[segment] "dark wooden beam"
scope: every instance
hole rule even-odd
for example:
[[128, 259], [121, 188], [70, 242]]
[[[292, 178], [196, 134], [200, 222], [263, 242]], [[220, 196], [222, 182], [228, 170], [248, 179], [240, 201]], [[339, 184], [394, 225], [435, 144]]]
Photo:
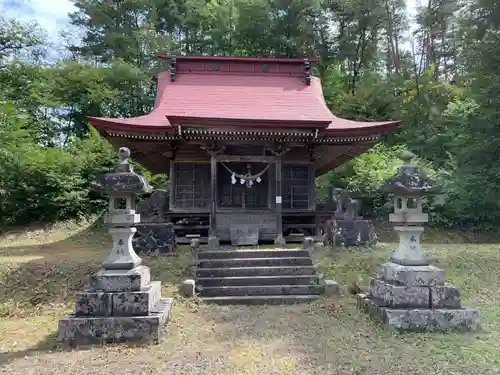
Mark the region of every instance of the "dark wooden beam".
[[256, 156], [230, 155], [217, 155], [215, 159], [219, 162], [265, 162], [269, 163], [274, 162], [277, 158], [274, 156], [262, 156], [254, 155]]

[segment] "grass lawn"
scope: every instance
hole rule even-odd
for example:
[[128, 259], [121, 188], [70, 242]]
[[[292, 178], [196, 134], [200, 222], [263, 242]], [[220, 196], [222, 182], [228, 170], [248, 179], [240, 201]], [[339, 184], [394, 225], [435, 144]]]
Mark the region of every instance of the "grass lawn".
[[[50, 230], [4, 234], [0, 239], [0, 374], [111, 374], [262, 375], [363, 374], [367, 375], [420, 374], [500, 374], [500, 244], [475, 244], [451, 243], [454, 237], [446, 235], [446, 244], [430, 244], [426, 247], [436, 258], [437, 265], [447, 270], [448, 281], [461, 286], [464, 306], [476, 306], [481, 312], [483, 331], [471, 334], [393, 334], [356, 309], [354, 297], [346, 295], [338, 299], [322, 300], [312, 305], [235, 307], [229, 306], [206, 306], [195, 300], [186, 300], [176, 295], [177, 284], [193, 273], [188, 264], [189, 255], [183, 247], [175, 256], [144, 258], [145, 264], [151, 267], [154, 279], [163, 281], [163, 296], [175, 296], [173, 316], [166, 339], [158, 346], [115, 345], [85, 348], [68, 352], [59, 350], [55, 341], [58, 318], [73, 311], [74, 292], [82, 288], [91, 273], [98, 269], [110, 247], [109, 237], [102, 229], [62, 224]], [[318, 258], [318, 266], [324, 274], [345, 284], [361, 276], [366, 284], [379, 264], [387, 260], [394, 244], [379, 244], [376, 250], [363, 249], [322, 252]]]

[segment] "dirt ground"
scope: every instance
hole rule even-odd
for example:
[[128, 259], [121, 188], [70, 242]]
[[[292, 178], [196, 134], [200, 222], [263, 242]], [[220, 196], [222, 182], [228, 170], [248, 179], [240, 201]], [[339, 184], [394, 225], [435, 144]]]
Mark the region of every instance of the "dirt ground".
[[[464, 305], [477, 307], [480, 311], [483, 328], [481, 332], [470, 334], [393, 334], [355, 308], [355, 299], [347, 294], [338, 299], [321, 300], [311, 305], [279, 306], [207, 306], [196, 300], [186, 300], [176, 295], [177, 284], [192, 274], [186, 249], [181, 248], [176, 255], [167, 257], [147, 257], [144, 262], [152, 268], [152, 276], [163, 283], [163, 296], [175, 296], [173, 315], [165, 340], [158, 346], [113, 345], [68, 351], [59, 349], [55, 340], [58, 319], [73, 310], [74, 292], [83, 287], [91, 273], [96, 270], [110, 248], [109, 236], [100, 227], [66, 224], [44, 230], [34, 229], [2, 234], [0, 241], [0, 374], [83, 374], [242, 375], [378, 374], [382, 375], [405, 374], [500, 374], [500, 244], [428, 244], [428, 249], [436, 259], [437, 265], [446, 269], [449, 281], [461, 286]], [[387, 259], [395, 244], [380, 244], [376, 249], [338, 250], [319, 250], [317, 265], [325, 275], [345, 284], [360, 277], [366, 285], [380, 263]]]

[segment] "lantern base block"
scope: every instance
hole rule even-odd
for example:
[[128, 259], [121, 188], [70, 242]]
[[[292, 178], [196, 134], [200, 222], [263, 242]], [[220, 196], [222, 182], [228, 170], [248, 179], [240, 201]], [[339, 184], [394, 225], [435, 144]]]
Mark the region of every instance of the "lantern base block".
[[398, 250], [394, 252], [391, 256], [391, 262], [401, 265], [406, 266], [429, 266], [430, 262], [426, 254], [421, 251], [409, 253], [410, 252], [402, 252]]
[[383, 322], [385, 326], [394, 331], [419, 332], [434, 332], [438, 331], [445, 332], [454, 331], [463, 332], [476, 331], [480, 329], [480, 320], [478, 310], [467, 308], [448, 309], [444, 308], [440, 309], [403, 309], [391, 308], [379, 305], [378, 301], [365, 294], [357, 294], [357, 306], [361, 309]]
[[380, 268], [375, 278], [371, 281], [369, 291], [365, 294], [357, 294], [357, 307], [380, 320], [389, 328], [398, 331], [428, 332], [433, 331], [476, 331], [479, 327], [479, 314], [476, 309], [463, 308], [461, 304], [460, 291], [457, 286], [446, 283], [444, 270], [434, 266], [408, 266], [392, 263], [385, 263]]
[[174, 299], [168, 298], [159, 300], [156, 305], [154, 310], [147, 315], [143, 316], [90, 316], [78, 317], [73, 315], [60, 319], [58, 327], [58, 339], [61, 344], [72, 347], [83, 345], [137, 341], [142, 342], [151, 342], [157, 345], [166, 332], [165, 329], [171, 318], [172, 303]]
[[75, 313], [60, 320], [58, 330], [58, 339], [63, 345], [70, 346], [96, 344], [111, 342], [138, 341], [151, 341], [158, 343], [165, 331], [165, 327], [170, 320], [173, 298], [161, 298], [161, 281], [150, 281], [150, 268], [143, 265], [130, 270], [101, 270], [91, 276], [89, 286], [76, 294]]
[[406, 285], [410, 286], [417, 285], [429, 286], [434, 285], [444, 285], [446, 281], [445, 272], [444, 270], [433, 265], [423, 266], [407, 266], [395, 263], [389, 262], [381, 265], [378, 271], [376, 278], [385, 280], [389, 283], [396, 285]]

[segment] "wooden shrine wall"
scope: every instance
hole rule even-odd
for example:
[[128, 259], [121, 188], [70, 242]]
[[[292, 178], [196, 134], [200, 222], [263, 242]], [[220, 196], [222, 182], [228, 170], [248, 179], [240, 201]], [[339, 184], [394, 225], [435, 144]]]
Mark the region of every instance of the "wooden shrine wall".
[[[238, 181], [233, 185], [231, 181], [231, 175], [219, 162], [217, 183], [218, 197], [218, 211], [250, 211], [254, 210], [267, 211], [274, 211], [275, 205], [275, 166], [271, 165], [263, 175], [261, 183], [255, 183], [250, 189]], [[171, 185], [171, 209], [176, 211], [197, 212], [209, 212], [211, 203], [210, 164], [205, 162], [176, 162], [172, 164]], [[303, 211], [314, 210], [315, 202], [314, 170], [312, 166], [307, 164], [297, 164], [287, 161], [282, 168], [282, 205], [283, 211]], [[232, 170], [239, 173], [243, 173], [247, 163], [226, 163]], [[265, 163], [251, 163], [253, 172], [259, 172], [265, 167]]]

